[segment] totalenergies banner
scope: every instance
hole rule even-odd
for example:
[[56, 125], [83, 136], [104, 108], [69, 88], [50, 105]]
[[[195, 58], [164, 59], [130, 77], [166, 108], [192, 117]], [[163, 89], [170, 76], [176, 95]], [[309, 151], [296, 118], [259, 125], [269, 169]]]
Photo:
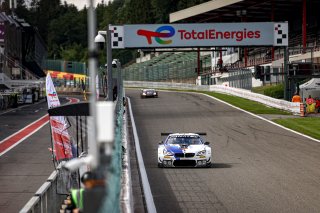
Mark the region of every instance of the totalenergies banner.
[[[67, 128], [67, 124], [64, 117], [62, 116], [51, 116], [50, 119], [50, 123], [52, 132], [52, 136], [54, 145], [54, 151], [56, 160], [60, 161], [61, 160], [68, 159], [72, 158], [72, 146], [70, 136], [68, 133]], [[51, 78], [50, 73], [48, 73], [46, 79], [46, 90], [48, 107], [49, 109], [55, 107], [60, 106], [60, 102]]]
[[112, 33], [112, 48], [160, 48], [183, 47], [211, 47], [220, 46], [224, 47], [233, 46], [288, 46], [288, 23], [260, 22], [250, 22], [248, 23], [216, 23], [194, 24], [167, 24], [159, 25], [155, 24], [149, 25], [137, 25], [109, 26]]

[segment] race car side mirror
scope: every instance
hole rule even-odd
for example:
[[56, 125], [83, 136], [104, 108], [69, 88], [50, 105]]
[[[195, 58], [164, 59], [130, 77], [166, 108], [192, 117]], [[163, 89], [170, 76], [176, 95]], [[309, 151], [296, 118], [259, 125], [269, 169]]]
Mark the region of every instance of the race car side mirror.
[[211, 143], [207, 141], [207, 142], [204, 143], [204, 145], [209, 145]]

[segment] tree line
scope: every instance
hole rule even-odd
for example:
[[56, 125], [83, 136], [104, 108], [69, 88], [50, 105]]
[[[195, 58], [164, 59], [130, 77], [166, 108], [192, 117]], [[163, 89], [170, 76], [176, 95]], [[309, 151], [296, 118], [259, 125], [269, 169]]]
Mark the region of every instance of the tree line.
[[[22, 18], [32, 25], [36, 27], [47, 45], [49, 59], [61, 59], [71, 61], [87, 61], [88, 56], [87, 49], [87, 7], [80, 10], [75, 6], [60, 0], [17, 0], [17, 7], [14, 12], [20, 18]], [[209, 0], [115, 0], [111, 1], [101, 0], [96, 7], [97, 23], [98, 30], [104, 30], [110, 24], [142, 24], [169, 23], [169, 15], [170, 13], [208, 1]], [[135, 58], [136, 51], [130, 50], [116, 50], [112, 52], [114, 58], [119, 58], [124, 64]], [[1, 6], [1, 11], [8, 14], [12, 13], [9, 7], [9, 0], [5, 0]], [[101, 50], [99, 61], [103, 64], [105, 60], [105, 51]]]

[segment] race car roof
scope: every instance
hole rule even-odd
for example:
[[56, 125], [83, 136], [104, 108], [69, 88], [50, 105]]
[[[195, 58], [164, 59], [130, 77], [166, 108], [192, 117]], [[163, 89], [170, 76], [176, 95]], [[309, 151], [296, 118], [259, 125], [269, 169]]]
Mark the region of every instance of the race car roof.
[[162, 136], [166, 136], [177, 137], [191, 137], [203, 135], [206, 135], [206, 133], [161, 133]]
[[155, 89], [145, 88], [147, 89], [141, 89], [145, 91], [152, 90], [150, 91], [155, 91]]

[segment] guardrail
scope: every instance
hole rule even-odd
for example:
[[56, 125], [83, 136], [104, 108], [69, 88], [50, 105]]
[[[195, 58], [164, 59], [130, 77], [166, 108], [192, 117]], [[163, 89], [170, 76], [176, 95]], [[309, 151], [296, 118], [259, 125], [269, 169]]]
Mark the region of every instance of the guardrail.
[[205, 91], [209, 91], [210, 87], [209, 85], [200, 85], [190, 84], [180, 83], [162, 82], [156, 82], [138, 81], [124, 81], [124, 86], [127, 87], [128, 87], [149, 88], [155, 88], [170, 89], [189, 90]]
[[223, 93], [240, 97], [255, 101], [266, 105], [272, 107], [283, 110], [298, 114], [300, 113], [300, 103], [295, 103], [284, 100], [274, 98], [260, 94], [252, 92], [248, 90], [243, 89], [235, 88], [219, 85], [211, 85], [209, 91], [211, 91]]
[[179, 83], [161, 82], [153, 82], [131, 81], [124, 81], [124, 86], [127, 87], [150, 88], [170, 89], [185, 90], [208, 91], [223, 93], [240, 97], [259, 102], [268, 106], [298, 114], [300, 113], [300, 103], [295, 103], [279, 99], [274, 98], [260, 94], [252, 92], [248, 90], [236, 88], [220, 85], [199, 85]]
[[19, 212], [22, 213], [44, 213], [59, 212], [59, 210], [63, 201], [66, 197], [67, 196], [63, 195], [57, 194], [57, 179], [59, 172], [59, 170], [55, 171], [52, 172], [52, 173], [43, 185], [39, 188], [35, 194], [26, 204]]
[[[102, 207], [102, 212], [121, 212], [120, 199], [121, 185], [122, 163], [122, 152], [123, 130], [123, 117], [124, 111], [122, 90], [121, 88], [120, 93], [117, 101], [115, 110], [116, 116], [115, 143], [112, 151], [111, 162], [108, 166], [109, 170], [107, 178], [108, 187], [106, 189], [108, 196], [103, 200]], [[37, 191], [34, 195], [20, 211], [20, 213], [44, 213], [59, 212], [61, 205], [66, 197], [66, 194], [59, 194], [57, 193], [64, 187], [58, 184], [62, 182], [60, 180], [58, 183], [59, 175], [66, 170], [61, 170], [61, 164], [59, 164], [58, 169], [54, 171], [46, 181]]]

